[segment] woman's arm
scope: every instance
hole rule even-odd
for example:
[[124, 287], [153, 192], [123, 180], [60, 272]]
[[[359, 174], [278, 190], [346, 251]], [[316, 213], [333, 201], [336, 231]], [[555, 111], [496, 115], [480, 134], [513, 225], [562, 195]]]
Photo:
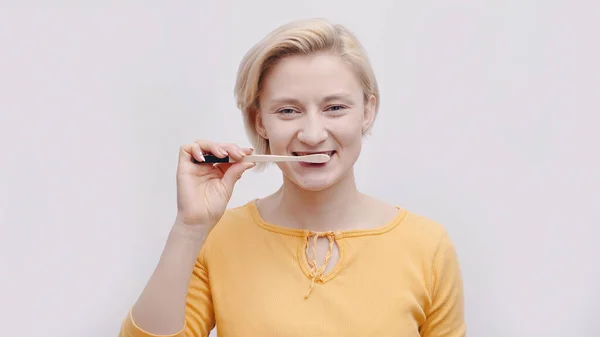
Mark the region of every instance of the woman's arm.
[[[233, 144], [225, 144], [202, 140], [198, 140], [180, 147], [176, 177], [177, 187], [177, 216], [157, 266], [146, 286], [123, 325], [120, 336], [125, 337], [168, 335], [192, 337], [207, 336], [214, 325], [214, 317], [206, 267], [202, 255], [207, 235], [223, 215], [236, 183], [244, 172], [256, 164], [249, 162], [240, 162], [244, 157], [252, 153], [252, 149], [239, 147]], [[235, 163], [204, 164], [204, 156], [208, 152], [222, 159], [227, 156], [234, 159]]]
[[426, 337], [462, 337], [466, 336], [466, 327], [464, 313], [463, 285], [460, 267], [457, 255], [454, 247], [447, 234], [443, 234], [436, 253], [434, 257], [432, 270], [431, 295], [432, 302], [427, 311], [426, 316], [426, 320], [421, 329], [421, 336]]
[[197, 231], [186, 229], [184, 225], [176, 223], [169, 234], [166, 244], [158, 264], [147, 284], [122, 326], [120, 337], [175, 336], [207, 336], [214, 326], [214, 318], [211, 298], [206, 268], [203, 263], [201, 251], [207, 234]]

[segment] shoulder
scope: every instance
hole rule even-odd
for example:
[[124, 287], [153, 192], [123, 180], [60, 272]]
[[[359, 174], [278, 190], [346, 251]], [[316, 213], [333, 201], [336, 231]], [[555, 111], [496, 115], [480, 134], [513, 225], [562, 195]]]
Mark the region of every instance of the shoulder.
[[441, 257], [455, 255], [454, 246], [447, 230], [441, 223], [428, 217], [407, 210], [403, 210], [404, 213], [400, 221], [394, 230], [400, 243], [404, 248], [409, 250], [412, 256], [419, 260], [429, 263], [433, 263]]
[[231, 248], [241, 244], [251, 239], [251, 238], [257, 230], [256, 221], [257, 221], [253, 206], [253, 200], [243, 205], [230, 208], [227, 209], [217, 223], [211, 230], [207, 237], [203, 246], [203, 255], [210, 255], [209, 251], [217, 250], [225, 244]]
[[404, 236], [407, 236], [423, 245], [436, 247], [442, 240], [448, 236], [448, 233], [445, 227], [439, 222], [423, 215], [409, 211], [404, 210], [404, 215], [397, 228]]
[[253, 201], [250, 201], [245, 204], [227, 209], [212, 230], [209, 236], [216, 237], [230, 234], [234, 232], [238, 234], [248, 230], [254, 228], [257, 220], [255, 214], [254, 215]]
[[421, 278], [422, 290], [421, 294], [422, 304], [426, 319], [421, 328], [422, 334], [426, 336], [444, 334], [444, 332], [453, 331], [453, 336], [464, 336], [465, 327], [464, 320], [464, 310], [463, 287], [460, 263], [454, 246], [447, 230], [441, 223], [421, 215], [407, 212], [402, 226], [397, 227], [404, 229], [403, 233], [411, 238], [414, 242], [413, 251], [415, 259], [412, 260]]
[[390, 217], [393, 217], [392, 224], [394, 231], [399, 234], [397, 237], [407, 239], [417, 244], [421, 247], [430, 250], [436, 246], [447, 234], [445, 227], [440, 223], [421, 214], [416, 213], [402, 207], [388, 203], [372, 197], [370, 197], [370, 205], [368, 211], [370, 217], [373, 214], [380, 214], [382, 218], [377, 218], [376, 222], [381, 223], [389, 222]]
[[403, 219], [396, 228], [398, 234], [397, 238], [402, 241], [401, 244], [405, 247], [403, 253], [408, 254], [410, 260], [418, 269], [424, 271], [424, 280], [427, 285], [428, 292], [431, 294], [435, 286], [443, 283], [452, 286], [459, 286], [461, 281], [460, 278], [460, 265], [457, 253], [454, 245], [446, 228], [440, 223], [427, 217], [407, 211]]

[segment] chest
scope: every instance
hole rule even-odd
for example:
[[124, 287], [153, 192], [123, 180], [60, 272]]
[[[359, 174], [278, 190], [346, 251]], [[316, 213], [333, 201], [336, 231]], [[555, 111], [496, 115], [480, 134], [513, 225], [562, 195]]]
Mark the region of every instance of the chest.
[[[340, 241], [333, 244], [326, 240], [317, 240], [314, 246], [312, 242], [278, 256], [261, 256], [260, 261], [247, 261], [246, 265], [252, 264], [253, 268], [227, 268], [228, 278], [218, 272], [213, 273], [213, 301], [219, 335], [226, 337], [250, 335], [305, 336], [325, 335], [330, 336], [419, 336], [418, 327], [424, 318], [423, 309], [424, 291], [415, 268], [375, 256], [369, 256], [368, 252], [358, 255], [351, 243]], [[315, 268], [321, 271], [315, 278]], [[311, 262], [317, 262], [315, 267]]]

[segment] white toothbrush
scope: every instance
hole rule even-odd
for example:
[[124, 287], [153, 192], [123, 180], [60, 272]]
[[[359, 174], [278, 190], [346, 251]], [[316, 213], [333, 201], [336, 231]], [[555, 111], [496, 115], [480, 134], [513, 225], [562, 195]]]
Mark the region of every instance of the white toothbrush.
[[[274, 155], [248, 155], [243, 158], [241, 162], [294, 162], [317, 163], [324, 163], [330, 160], [330, 156], [326, 154], [310, 154], [312, 155], [296, 156]], [[194, 159], [194, 163], [232, 163], [237, 162], [228, 156], [222, 158], [212, 155], [204, 155], [205, 160], [201, 162]]]

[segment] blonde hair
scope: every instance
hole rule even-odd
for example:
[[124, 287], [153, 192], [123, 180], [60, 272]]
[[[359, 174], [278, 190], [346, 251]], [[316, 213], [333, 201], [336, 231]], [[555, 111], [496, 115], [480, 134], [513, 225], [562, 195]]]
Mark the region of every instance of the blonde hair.
[[[277, 28], [250, 49], [241, 61], [238, 71], [234, 92], [237, 105], [243, 115], [246, 132], [257, 154], [270, 154], [268, 140], [259, 135], [256, 129], [256, 115], [259, 110], [259, 98], [263, 82], [267, 72], [282, 58], [293, 55], [306, 55], [318, 52], [331, 52], [339, 56], [353, 66], [361, 82], [366, 103], [372, 95], [376, 97], [375, 116], [379, 108], [379, 93], [377, 81], [366, 53], [355, 35], [342, 25], [338, 24], [333, 24], [323, 18], [293, 21]], [[370, 126], [364, 133], [370, 132]]]

